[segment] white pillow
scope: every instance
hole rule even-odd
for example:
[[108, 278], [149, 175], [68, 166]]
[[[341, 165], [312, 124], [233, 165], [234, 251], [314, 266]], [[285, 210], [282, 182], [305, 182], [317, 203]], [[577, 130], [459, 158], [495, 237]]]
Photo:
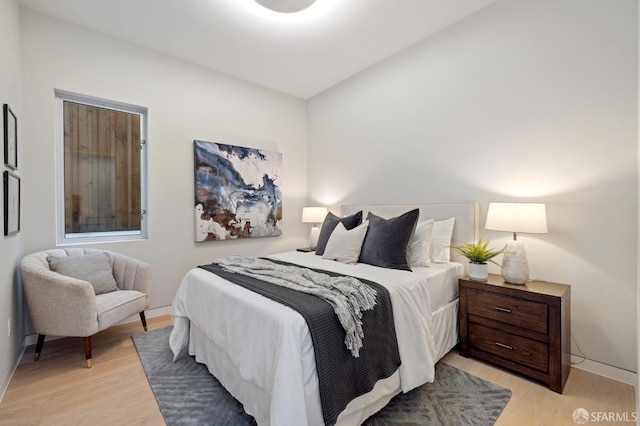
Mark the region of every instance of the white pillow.
[[351, 230], [347, 230], [343, 224], [339, 222], [329, 238], [322, 256], [323, 259], [335, 260], [343, 263], [354, 264], [358, 262], [362, 245], [368, 226], [367, 220]]
[[430, 219], [418, 223], [407, 247], [407, 262], [410, 267], [429, 266], [431, 262], [430, 259], [430, 249], [434, 219]]
[[455, 218], [453, 217], [448, 219], [434, 222], [432, 231], [430, 253], [432, 262], [437, 263], [448, 263], [451, 257], [450, 250]]

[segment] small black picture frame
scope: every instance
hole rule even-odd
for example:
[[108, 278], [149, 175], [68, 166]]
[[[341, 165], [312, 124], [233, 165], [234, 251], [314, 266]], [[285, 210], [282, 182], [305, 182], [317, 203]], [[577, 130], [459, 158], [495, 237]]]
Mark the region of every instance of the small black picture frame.
[[8, 171], [4, 171], [3, 179], [4, 189], [4, 234], [5, 236], [17, 233], [20, 231], [20, 178], [16, 175]]
[[4, 104], [3, 110], [4, 126], [4, 162], [6, 166], [14, 170], [17, 169], [18, 163], [17, 153], [18, 149], [17, 138], [17, 118], [11, 109], [8, 104]]

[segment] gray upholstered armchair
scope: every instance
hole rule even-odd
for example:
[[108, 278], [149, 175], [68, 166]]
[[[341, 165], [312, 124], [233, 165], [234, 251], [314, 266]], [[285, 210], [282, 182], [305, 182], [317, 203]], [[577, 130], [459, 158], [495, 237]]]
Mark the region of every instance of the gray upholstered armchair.
[[[39, 359], [46, 335], [60, 336], [83, 337], [87, 368], [91, 368], [91, 336], [132, 315], [139, 314], [146, 332], [147, 328], [144, 310], [150, 306], [148, 294], [151, 286], [151, 267], [146, 263], [119, 253], [96, 249], [71, 248], [42, 251], [25, 256], [21, 263], [22, 280], [29, 310], [35, 332], [39, 333], [34, 359]], [[103, 278], [110, 281], [112, 288], [97, 288], [96, 283], [100, 277], [100, 269]], [[83, 280], [72, 276], [83, 276], [88, 273], [89, 278]]]

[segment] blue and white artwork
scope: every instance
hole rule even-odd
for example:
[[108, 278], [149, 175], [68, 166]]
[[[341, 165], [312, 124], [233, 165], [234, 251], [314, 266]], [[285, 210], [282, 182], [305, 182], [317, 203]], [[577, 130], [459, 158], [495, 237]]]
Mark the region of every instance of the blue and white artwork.
[[205, 141], [194, 140], [195, 178], [195, 241], [201, 241], [259, 237], [278, 236], [282, 234], [282, 194], [280, 189], [282, 176], [282, 153]]

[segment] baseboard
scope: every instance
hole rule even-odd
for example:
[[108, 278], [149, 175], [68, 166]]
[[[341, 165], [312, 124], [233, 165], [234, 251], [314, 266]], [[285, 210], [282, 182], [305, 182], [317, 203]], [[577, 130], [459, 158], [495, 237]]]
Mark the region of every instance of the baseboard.
[[571, 355], [571, 366], [580, 369], [618, 381], [624, 383], [631, 385], [635, 388], [637, 384], [637, 373], [612, 366], [578, 356], [574, 355]]
[[27, 347], [23, 344], [21, 348], [16, 355], [14, 359], [14, 363], [12, 367], [9, 371], [4, 379], [0, 388], [0, 403], [1, 403], [11, 381], [13, 377], [23, 355], [26, 348]]
[[165, 306], [151, 309], [147, 311], [144, 312], [146, 312], [145, 316], [150, 318], [159, 316], [167, 314], [169, 314], [171, 306], [169, 305]]
[[[145, 311], [145, 318], [151, 318], [168, 314], [170, 310], [170, 306], [162, 306], [164, 307], [154, 308]], [[25, 336], [24, 344], [25, 348], [27, 346], [36, 344], [38, 335], [36, 333]], [[135, 315], [122, 320], [117, 324], [123, 324], [132, 322], [136, 322], [140, 321], [139, 315]], [[57, 336], [47, 336], [45, 340], [46, 341], [62, 338]]]
[[[160, 307], [151, 309], [145, 311], [145, 318], [151, 318], [167, 314], [169, 314], [170, 306], [164, 306]], [[140, 321], [139, 315], [134, 315], [118, 323], [118, 324], [122, 324], [132, 322]]]

